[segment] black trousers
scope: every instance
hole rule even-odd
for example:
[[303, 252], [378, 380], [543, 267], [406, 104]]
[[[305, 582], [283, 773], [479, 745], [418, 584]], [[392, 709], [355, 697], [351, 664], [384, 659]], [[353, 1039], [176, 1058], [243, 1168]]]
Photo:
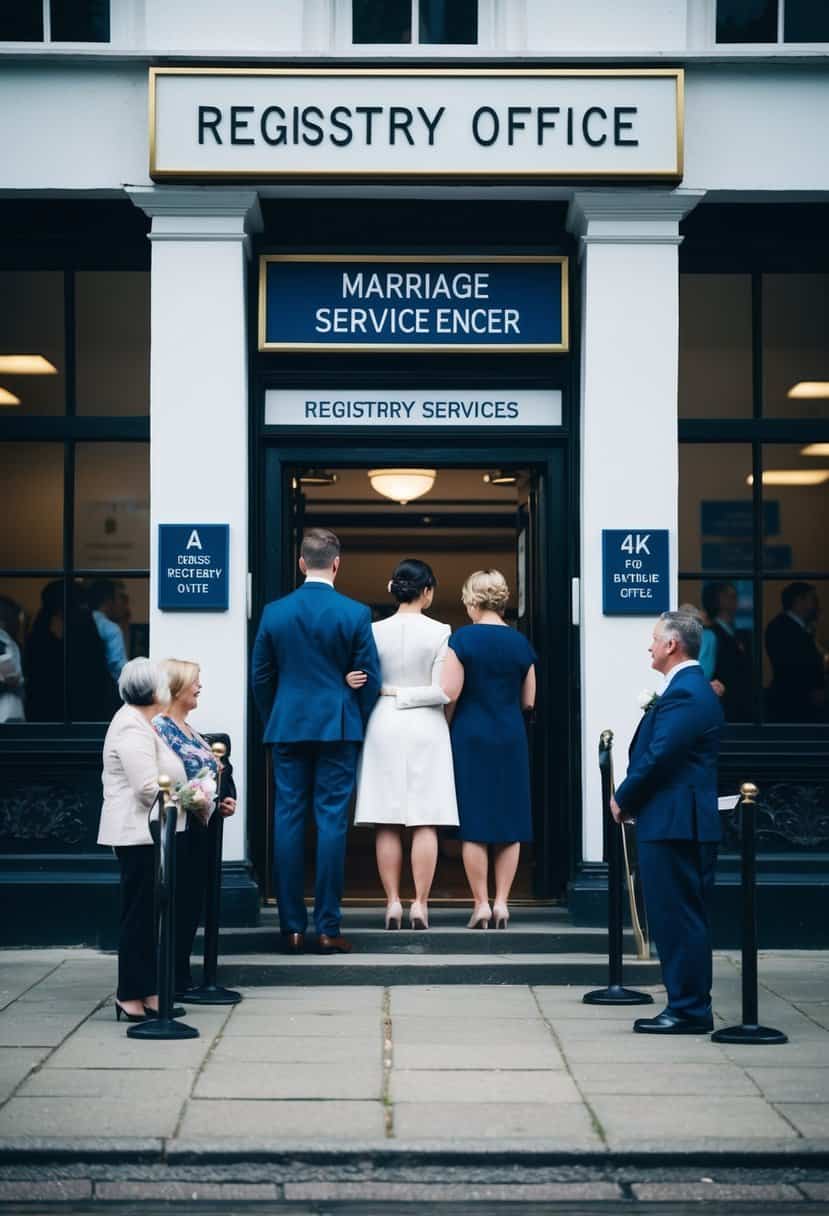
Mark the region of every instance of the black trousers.
[[151, 844], [115, 847], [115, 851], [120, 867], [120, 926], [118, 960], [118, 981], [117, 996], [120, 1001], [142, 999], [158, 991], [154, 896], [155, 849]]
[[208, 829], [191, 819], [188, 823], [187, 829], [177, 837], [176, 907], [175, 914], [175, 992], [181, 992], [194, 986], [190, 965], [190, 958], [196, 934], [203, 914], [206, 890], [208, 854]]

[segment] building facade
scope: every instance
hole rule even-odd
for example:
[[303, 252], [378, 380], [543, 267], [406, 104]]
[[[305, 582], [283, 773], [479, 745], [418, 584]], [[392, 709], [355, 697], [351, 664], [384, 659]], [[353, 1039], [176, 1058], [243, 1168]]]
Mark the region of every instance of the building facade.
[[[100, 743], [114, 702], [118, 652], [198, 660], [204, 687], [196, 725], [230, 734], [241, 810], [225, 827], [226, 917], [250, 923], [270, 891], [270, 781], [246, 680], [250, 645], [262, 604], [294, 586], [297, 540], [306, 524], [332, 525], [344, 540], [343, 589], [384, 612], [392, 563], [411, 552], [432, 562], [440, 578], [436, 614], [460, 625], [459, 586], [470, 569], [496, 564], [514, 588], [511, 615], [540, 651], [540, 703], [531, 731], [536, 838], [519, 877], [522, 896], [567, 901], [577, 920], [603, 916], [604, 832], [596, 749], [601, 730], [614, 729], [618, 776], [639, 715], [639, 690], [657, 687], [646, 650], [656, 609], [687, 602], [707, 611], [728, 725], [721, 772], [723, 794], [751, 779], [759, 785], [763, 941], [805, 947], [825, 940], [829, 836], [826, 663], [829, 640], [829, 160], [827, 153], [829, 18], [803, 0], [595, 0], [577, 5], [542, 0], [241, 0], [235, 5], [92, 0], [69, 19], [51, 0], [33, 0], [0, 19], [0, 456], [7, 520], [0, 543], [0, 882], [16, 915], [3, 919], [6, 942], [111, 941], [118, 887], [112, 858], [94, 846], [100, 802]], [[736, 826], [729, 822], [720, 866], [719, 941], [736, 941]], [[370, 845], [354, 834], [346, 894], [372, 897]], [[446, 851], [437, 891], [460, 898], [459, 868]], [[782, 616], [795, 629], [800, 658], [766, 631]], [[400, 470], [426, 479], [400, 487]]]

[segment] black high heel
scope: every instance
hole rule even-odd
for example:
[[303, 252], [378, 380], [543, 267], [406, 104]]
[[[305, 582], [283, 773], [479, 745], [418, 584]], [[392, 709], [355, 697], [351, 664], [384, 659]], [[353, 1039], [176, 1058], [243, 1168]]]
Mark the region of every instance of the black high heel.
[[[179, 1018], [184, 1016], [186, 1012], [185, 1007], [178, 1005], [174, 1005], [171, 1012], [171, 1017], [175, 1018]], [[159, 1011], [151, 1007], [144, 1005], [146, 1019], [153, 1019], [159, 1017]]]
[[116, 1021], [120, 1022], [122, 1015], [129, 1022], [138, 1023], [146, 1021], [146, 1014], [133, 1014], [124, 1009], [116, 998], [115, 1001]]

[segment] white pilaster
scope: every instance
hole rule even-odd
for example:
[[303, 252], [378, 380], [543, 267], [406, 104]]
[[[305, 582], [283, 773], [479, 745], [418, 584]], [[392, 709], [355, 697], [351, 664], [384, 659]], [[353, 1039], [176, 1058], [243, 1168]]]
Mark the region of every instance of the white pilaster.
[[581, 240], [582, 307], [581, 326], [581, 594], [580, 615], [583, 829], [584, 860], [601, 861], [603, 844], [600, 781], [597, 760], [598, 737], [605, 727], [614, 730], [616, 781], [624, 776], [628, 744], [639, 716], [637, 694], [645, 687], [658, 688], [662, 680], [651, 670], [647, 649], [654, 619], [646, 617], [605, 617], [602, 613], [602, 532], [603, 528], [668, 529], [670, 533], [672, 608], [675, 604], [678, 476], [677, 398], [678, 336], [678, 255], [680, 219], [700, 200], [701, 192], [627, 191], [577, 191], [571, 203], [567, 225]]
[[[201, 729], [229, 732], [241, 812], [225, 824], [224, 853], [226, 861], [245, 858], [245, 799], [247, 715], [248, 423], [248, 367], [246, 285], [248, 232], [261, 223], [255, 191], [223, 188], [161, 187], [130, 189], [131, 199], [151, 217], [151, 581], [150, 634], [152, 657], [190, 659], [201, 664], [203, 689], [194, 724]], [[226, 523], [230, 525], [229, 610], [221, 613], [159, 612], [157, 562], [158, 523]]]

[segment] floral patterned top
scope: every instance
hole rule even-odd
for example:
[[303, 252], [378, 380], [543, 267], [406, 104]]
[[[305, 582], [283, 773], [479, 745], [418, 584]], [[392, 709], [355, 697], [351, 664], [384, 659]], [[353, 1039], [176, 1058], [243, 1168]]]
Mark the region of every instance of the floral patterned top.
[[163, 714], [158, 714], [152, 720], [152, 724], [158, 734], [182, 761], [188, 781], [196, 777], [201, 770], [207, 767], [215, 779], [217, 776], [217, 764], [208, 744], [196, 731], [192, 739], [169, 717]]

